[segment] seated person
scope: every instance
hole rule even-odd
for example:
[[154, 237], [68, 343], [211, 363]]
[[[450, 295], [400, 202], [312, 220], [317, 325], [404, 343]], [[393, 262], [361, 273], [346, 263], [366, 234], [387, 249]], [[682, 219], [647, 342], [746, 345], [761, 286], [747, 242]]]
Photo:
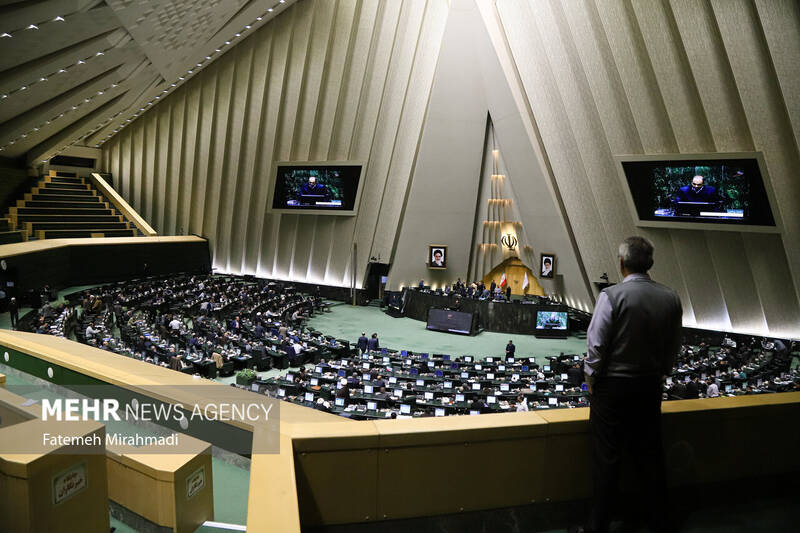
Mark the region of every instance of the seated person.
[[687, 202], [704, 202], [718, 204], [722, 201], [716, 187], [704, 184], [704, 176], [698, 175], [693, 177], [691, 184], [680, 188], [673, 201], [677, 208], [680, 209], [677, 204]]
[[301, 187], [300, 193], [303, 198], [303, 203], [311, 203], [315, 201], [325, 201], [330, 198], [330, 194], [326, 186], [317, 182], [317, 177], [312, 175], [308, 177], [308, 182]]

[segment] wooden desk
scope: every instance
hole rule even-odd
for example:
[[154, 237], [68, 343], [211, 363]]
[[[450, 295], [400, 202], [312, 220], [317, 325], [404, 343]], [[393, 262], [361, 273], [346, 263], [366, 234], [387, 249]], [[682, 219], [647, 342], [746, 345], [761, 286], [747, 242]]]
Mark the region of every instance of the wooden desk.
[[192, 533], [207, 520], [214, 520], [211, 444], [180, 434], [180, 448], [187, 453], [179, 454], [166, 450], [160, 455], [153, 446], [143, 453], [141, 448], [107, 447], [108, 491], [110, 499], [133, 512], [162, 527], [172, 528], [176, 533]]
[[[0, 525], [0, 531], [17, 532], [40, 532], [109, 531], [109, 520], [105, 454], [104, 450], [105, 430], [104, 425], [96, 422], [59, 422], [34, 419], [0, 428]], [[93, 439], [102, 444], [82, 446], [66, 446], [46, 451], [40, 450], [44, 432]], [[16, 450], [26, 446], [33, 450], [28, 453], [4, 453], [10, 449]]]

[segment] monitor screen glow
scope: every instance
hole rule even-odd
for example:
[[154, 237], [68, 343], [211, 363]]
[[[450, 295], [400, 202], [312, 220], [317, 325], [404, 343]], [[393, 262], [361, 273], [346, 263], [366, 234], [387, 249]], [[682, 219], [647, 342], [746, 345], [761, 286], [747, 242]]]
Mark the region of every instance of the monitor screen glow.
[[567, 311], [537, 311], [537, 317], [536, 330], [550, 330], [567, 331], [568, 315]]
[[362, 167], [359, 163], [345, 161], [341, 162], [331, 161], [328, 162], [278, 162], [275, 167], [275, 183], [271, 193], [271, 210], [275, 212], [318, 214], [356, 215]]
[[761, 171], [765, 169], [762, 154], [757, 152], [744, 153], [718, 153], [663, 156], [622, 156], [618, 158], [621, 168], [621, 178], [626, 186], [632, 211], [640, 226], [695, 227], [712, 224], [721, 229], [744, 229], [763, 228], [761, 231], [776, 230], [776, 222], [770, 203], [770, 188]]

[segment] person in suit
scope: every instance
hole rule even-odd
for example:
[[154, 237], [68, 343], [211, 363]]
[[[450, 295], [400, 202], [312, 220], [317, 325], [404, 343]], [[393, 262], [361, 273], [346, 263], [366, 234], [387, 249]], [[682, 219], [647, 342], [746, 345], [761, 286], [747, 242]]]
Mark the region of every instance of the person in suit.
[[327, 187], [323, 184], [317, 182], [316, 176], [309, 176], [308, 180], [301, 188], [301, 195], [304, 196], [321, 197], [318, 199], [323, 200], [328, 199], [330, 195]]
[[362, 354], [366, 352], [368, 348], [369, 339], [366, 337], [366, 333], [364, 332], [363, 331], [357, 342], [357, 348]]
[[686, 385], [683, 381], [679, 381], [674, 384], [671, 390], [671, 394], [672, 398], [677, 399], [687, 399], [687, 389]]
[[721, 199], [716, 188], [704, 183], [704, 176], [697, 175], [693, 177], [691, 184], [681, 187], [675, 197], [674, 203], [689, 202], [697, 202], [720, 203]]
[[507, 301], [511, 301], [511, 289], [510, 284], [506, 286], [506, 299]]
[[515, 350], [516, 348], [514, 344], [513, 345], [513, 340], [509, 340], [505, 350], [506, 352], [506, 358], [513, 358], [515, 355]]
[[624, 282], [603, 290], [599, 295], [587, 333], [587, 355], [584, 361], [584, 371], [590, 394], [590, 426], [592, 446], [593, 482], [592, 509], [585, 526], [577, 531], [607, 532], [611, 518], [610, 511], [616, 496], [622, 453], [626, 447], [635, 458], [639, 477], [638, 504], [629, 506], [631, 511], [645, 513], [652, 531], [670, 531], [666, 510], [665, 472], [661, 433], [662, 380], [672, 369], [681, 344], [682, 309], [680, 299], [674, 290], [651, 279], [648, 273], [653, 264], [653, 246], [646, 238], [635, 236], [624, 240], [618, 249], [620, 271]]
[[583, 372], [580, 363], [576, 363], [575, 365], [567, 370], [569, 384], [574, 387], [580, 387], [584, 380]]
[[699, 390], [698, 377], [695, 375], [686, 385], [686, 394], [685, 399], [695, 399], [699, 398]]
[[350, 394], [348, 380], [345, 378], [341, 378], [340, 382], [335, 394], [335, 398], [342, 398], [346, 400], [346, 401], [350, 399]]
[[378, 351], [379, 349], [379, 342], [377, 333], [373, 333], [368, 341], [368, 345], [367, 347], [369, 351]]
[[12, 297], [9, 303], [9, 310], [11, 322], [12, 329], [15, 329], [17, 324], [19, 320], [19, 307], [16, 298]]
[[497, 287], [497, 285], [495, 281], [493, 279], [492, 281], [489, 288], [490, 295], [494, 295], [495, 291], [495, 290]]

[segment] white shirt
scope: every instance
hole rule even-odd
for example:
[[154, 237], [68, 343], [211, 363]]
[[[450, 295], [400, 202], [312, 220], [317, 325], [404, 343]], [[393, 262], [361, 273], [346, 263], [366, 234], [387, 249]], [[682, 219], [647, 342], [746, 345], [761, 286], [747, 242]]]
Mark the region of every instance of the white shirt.
[[86, 337], [90, 337], [96, 334], [98, 330], [94, 330], [91, 325], [88, 325], [85, 331], [85, 335]]
[[516, 412], [528, 412], [529, 408], [526, 400], [523, 399], [523, 401], [516, 404]]
[[303, 346], [301, 344], [297, 343], [296, 342], [293, 346], [295, 353], [299, 355], [302, 351], [303, 350]]
[[719, 397], [719, 389], [716, 383], [712, 383], [708, 386], [706, 396], [709, 398], [715, 397]]
[[176, 318], [169, 323], [170, 328], [173, 330], [179, 330], [180, 328], [181, 322]]

